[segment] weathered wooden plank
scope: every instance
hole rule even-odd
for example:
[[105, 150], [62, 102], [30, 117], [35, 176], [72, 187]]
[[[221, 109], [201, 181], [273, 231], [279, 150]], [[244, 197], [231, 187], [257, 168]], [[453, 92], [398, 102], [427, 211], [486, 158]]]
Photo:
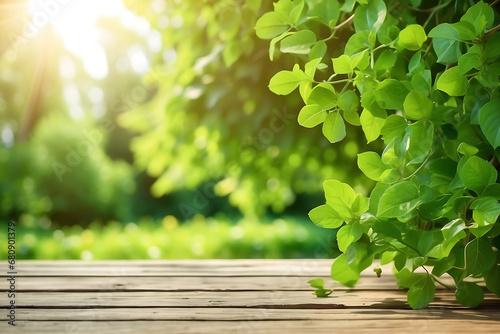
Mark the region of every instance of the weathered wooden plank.
[[17, 309], [17, 321], [118, 321], [163, 320], [180, 321], [184, 320], [199, 321], [247, 321], [280, 320], [377, 320], [381, 321], [401, 319], [420, 319], [425, 320], [448, 319], [458, 319], [495, 320], [500, 322], [500, 309], [440, 309], [406, 310], [395, 309], [391, 310], [383, 309], [271, 309], [245, 308], [226, 308], [222, 311], [217, 308], [114, 308], [106, 309]]
[[[17, 291], [64, 291], [68, 292], [87, 291], [176, 291], [180, 290], [187, 291], [226, 291], [239, 290], [256, 291], [285, 290], [314, 291], [306, 281], [316, 278], [322, 278], [325, 282], [325, 287], [329, 288], [333, 286], [337, 290], [397, 290], [396, 278], [391, 273], [387, 273], [378, 278], [373, 272], [372, 276], [363, 276], [355, 288], [347, 288], [334, 281], [330, 276], [266, 276], [258, 277], [238, 276], [234, 277], [224, 276], [217, 277], [205, 276], [198, 277], [192, 276], [172, 276], [160, 277], [138, 276], [119, 276], [115, 277], [103, 276], [80, 277], [76, 276], [62, 277], [58, 276], [52, 277], [17, 277]], [[0, 291], [7, 291], [9, 282], [4, 278], [0, 283]], [[444, 276], [441, 281], [446, 284], [453, 285], [453, 278]], [[442, 285], [437, 285], [437, 289], [443, 289]]]
[[38, 261], [22, 260], [17, 262], [16, 269], [19, 276], [121, 276], [125, 275], [170, 276], [324, 276], [329, 274], [333, 260], [329, 259], [304, 259], [294, 260], [268, 259], [262, 260], [250, 259], [242, 260], [140, 260], [118, 261], [83, 261], [73, 260], [51, 261]]
[[375, 320], [328, 320], [322, 321], [312, 320], [290, 321], [185, 321], [126, 321], [110, 322], [106, 321], [84, 322], [49, 322], [37, 321], [19, 322], [16, 328], [6, 327], [4, 333], [110, 333], [209, 333], [219, 333], [268, 333], [272, 334], [295, 333], [371, 333], [400, 333], [405, 330], [414, 333], [434, 333], [438, 334], [449, 333], [473, 333], [498, 334], [500, 330], [500, 325], [498, 321], [481, 319], [432, 319], [434, 320], [408, 318], [383, 321]]
[[[52, 308], [100, 308], [123, 307], [211, 307], [215, 308], [234, 307], [249, 307], [288, 308], [330, 308], [355, 307], [387, 309], [397, 308], [402, 309], [409, 308], [406, 304], [406, 291], [377, 290], [369, 291], [336, 291], [327, 298], [317, 298], [308, 291], [235, 291], [229, 292], [225, 291], [217, 292], [195, 291], [159, 292], [43, 292], [20, 293], [16, 294], [16, 303], [19, 308], [25, 307]], [[438, 307], [461, 307], [456, 301], [453, 292], [444, 290], [436, 293], [436, 299], [431, 305]], [[494, 307], [500, 307], [500, 299], [488, 292], [485, 298], [485, 304]], [[5, 308], [7, 300], [2, 300], [0, 306]]]

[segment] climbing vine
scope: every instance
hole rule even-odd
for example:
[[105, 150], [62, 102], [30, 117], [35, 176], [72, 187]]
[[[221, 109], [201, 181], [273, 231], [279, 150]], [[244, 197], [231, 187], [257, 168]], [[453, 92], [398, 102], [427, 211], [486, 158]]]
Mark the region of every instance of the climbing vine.
[[[360, 126], [368, 143], [379, 142], [384, 146], [382, 151], [366, 151], [358, 154], [357, 163], [360, 170], [376, 183], [369, 197], [356, 193], [350, 185], [334, 180], [324, 181], [326, 203], [310, 211], [309, 216], [316, 225], [337, 230], [337, 244], [342, 253], [332, 264], [332, 278], [351, 288], [357, 283], [360, 273], [371, 265], [375, 258], [380, 258], [382, 264], [393, 262], [398, 285], [408, 289], [408, 304], [415, 309], [425, 308], [434, 298], [436, 283], [454, 290], [456, 298], [463, 306], [476, 307], [484, 298], [483, 290], [472, 278], [483, 279], [487, 289], [500, 297], [500, 185], [498, 181], [500, 147], [500, 34], [499, 17], [494, 3], [466, 1], [382, 0], [327, 0], [280, 0], [274, 3], [274, 10], [262, 15], [255, 27], [258, 38], [270, 40], [269, 56], [272, 60], [290, 53], [296, 61], [293, 67], [278, 72], [270, 79], [269, 89], [277, 95], [289, 95], [298, 89], [304, 105], [297, 113], [298, 123], [307, 128], [321, 126], [323, 135], [332, 143], [342, 142], [348, 132]], [[321, 279], [310, 282], [319, 297], [332, 292], [324, 288]], [[449, 286], [439, 279], [444, 274], [450, 275], [456, 284]]]

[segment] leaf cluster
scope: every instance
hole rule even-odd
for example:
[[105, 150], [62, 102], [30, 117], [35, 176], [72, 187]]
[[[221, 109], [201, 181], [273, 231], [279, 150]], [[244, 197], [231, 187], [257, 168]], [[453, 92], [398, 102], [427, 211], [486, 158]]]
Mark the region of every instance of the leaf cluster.
[[483, 289], [467, 278], [483, 278], [487, 289], [500, 297], [500, 186], [498, 182], [500, 134], [500, 41], [498, 13], [487, 3], [480, 1], [471, 6], [466, 1], [372, 0], [319, 1], [311, 0], [280, 0], [274, 4], [274, 10], [263, 15], [255, 26], [259, 38], [270, 39], [270, 57], [279, 52], [293, 54], [296, 62], [291, 70], [285, 69], [275, 74], [269, 82], [269, 89], [279, 95], [287, 95], [298, 88], [304, 104], [298, 115], [298, 122], [307, 129], [321, 125], [324, 136], [332, 143], [341, 142], [352, 128], [361, 127], [367, 142], [383, 142], [384, 149], [380, 152], [366, 151], [358, 154], [358, 168], [369, 178], [377, 182], [369, 198], [356, 194], [350, 185], [334, 180], [324, 181], [326, 203], [309, 212], [310, 219], [318, 226], [338, 229], [337, 242], [342, 254], [334, 261], [331, 274], [341, 284], [352, 287], [357, 283], [361, 271], [370, 266], [375, 258], [380, 258], [383, 264], [393, 262], [398, 285], [408, 289], [408, 303], [414, 309], [424, 308], [434, 299], [435, 283], [442, 284], [438, 278], [446, 273], [454, 278], [456, 298], [462, 305], [476, 307], [484, 297]]

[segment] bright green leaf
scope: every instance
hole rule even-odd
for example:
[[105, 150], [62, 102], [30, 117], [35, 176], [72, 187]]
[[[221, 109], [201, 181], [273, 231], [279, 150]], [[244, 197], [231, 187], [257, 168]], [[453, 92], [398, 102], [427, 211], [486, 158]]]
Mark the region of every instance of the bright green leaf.
[[311, 48], [316, 42], [316, 36], [312, 31], [308, 30], [302, 30], [292, 34], [292, 35], [288, 36], [281, 41], [280, 46], [280, 51], [283, 53], [306, 54], [310, 52]]
[[418, 188], [413, 182], [405, 181], [393, 185], [385, 191], [380, 200], [378, 210], [377, 216], [389, 218], [402, 216], [413, 210], [419, 204], [419, 193]]
[[328, 205], [341, 216], [344, 220], [348, 220], [353, 217], [351, 207], [353, 203], [356, 198], [356, 194], [352, 188], [348, 184], [340, 182], [336, 180], [326, 180], [323, 184], [326, 200]]
[[451, 96], [463, 96], [467, 91], [469, 87], [469, 83], [466, 77], [460, 74], [460, 69], [456, 66], [449, 69], [444, 72], [439, 78], [436, 85], [437, 89], [441, 90]]
[[420, 49], [425, 41], [427, 40], [427, 36], [422, 26], [415, 24], [411, 24], [402, 30], [399, 34], [398, 44], [403, 47], [411, 51], [415, 51]]
[[327, 117], [328, 113], [320, 105], [315, 104], [309, 105], [303, 107], [299, 113], [298, 118], [298, 123], [302, 126], [307, 128], [311, 128], [316, 126], [324, 122]]
[[262, 39], [270, 39], [275, 37], [281, 34], [287, 30], [290, 24], [285, 23], [277, 13], [273, 12], [268, 12], [263, 15], [257, 22], [255, 27], [257, 36]]
[[345, 125], [344, 121], [342, 117], [338, 111], [334, 111], [329, 113], [326, 119], [323, 124], [322, 131], [324, 136], [332, 143], [338, 142], [345, 138], [346, 134]]
[[360, 239], [363, 233], [363, 227], [359, 224], [347, 224], [340, 228], [337, 233], [337, 243], [340, 251], [345, 252], [350, 244]]
[[433, 108], [433, 104], [431, 100], [424, 94], [417, 91], [411, 91], [407, 96], [404, 102], [404, 111], [408, 119], [417, 120], [428, 118], [432, 112]]
[[317, 207], [311, 210], [308, 215], [312, 222], [316, 225], [323, 228], [337, 228], [342, 225], [344, 220], [340, 217], [338, 213], [331, 208], [330, 206], [325, 204]]
[[288, 71], [284, 70], [279, 72], [272, 77], [269, 84], [269, 89], [274, 93], [278, 95], [288, 95], [298, 87], [300, 83], [305, 81], [309, 81], [310, 79], [305, 73], [301, 71], [297, 63], [294, 67], [293, 71]]

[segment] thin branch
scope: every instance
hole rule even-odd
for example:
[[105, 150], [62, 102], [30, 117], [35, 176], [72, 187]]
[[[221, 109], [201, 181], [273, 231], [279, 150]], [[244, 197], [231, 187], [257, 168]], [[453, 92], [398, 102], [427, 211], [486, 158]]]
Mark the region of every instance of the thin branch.
[[492, 3], [488, 5], [491, 7], [492, 7], [498, 4], [499, 2], [500, 4], [500, 0], [496, 0]]
[[338, 29], [342, 27], [347, 24], [354, 19], [355, 14], [352, 14], [350, 17], [341, 23], [334, 27], [332, 28], [334, 29]]
[[[486, 33], [483, 38], [483, 39], [487, 39], [488, 38], [498, 31], [500, 30], [500, 24], [491, 29], [487, 32]], [[499, 1], [500, 3], [500, 0]]]

